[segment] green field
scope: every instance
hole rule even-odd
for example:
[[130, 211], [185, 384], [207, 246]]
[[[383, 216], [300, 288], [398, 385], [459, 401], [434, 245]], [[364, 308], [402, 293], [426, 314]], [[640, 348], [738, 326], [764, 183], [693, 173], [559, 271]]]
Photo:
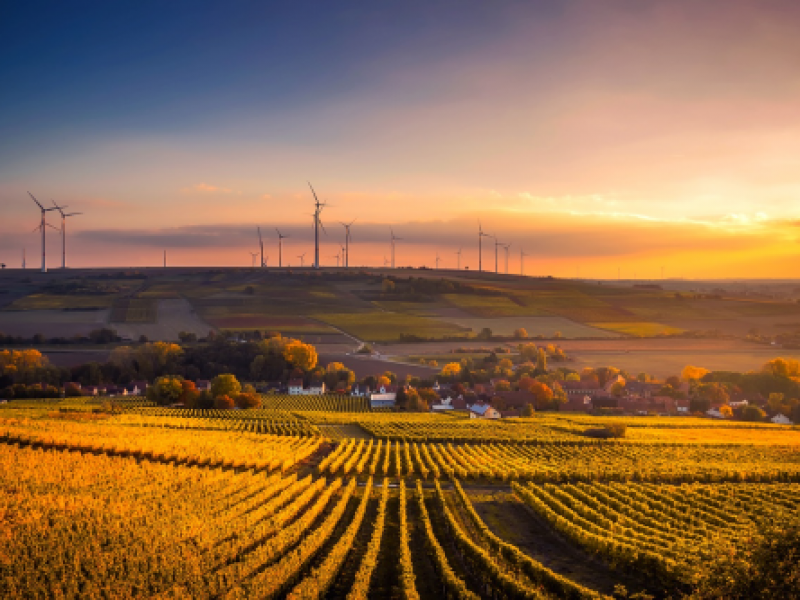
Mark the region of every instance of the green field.
[[320, 315], [316, 317], [362, 340], [380, 342], [395, 341], [403, 334], [429, 338], [440, 338], [444, 336], [455, 336], [462, 335], [466, 337], [468, 333], [461, 327], [433, 319], [407, 314], [374, 311], [363, 313], [333, 313]]
[[639, 337], [651, 337], [666, 334], [668, 335], [680, 333], [684, 330], [659, 323], [649, 322], [625, 322], [623, 323], [590, 323], [589, 325], [599, 328]]

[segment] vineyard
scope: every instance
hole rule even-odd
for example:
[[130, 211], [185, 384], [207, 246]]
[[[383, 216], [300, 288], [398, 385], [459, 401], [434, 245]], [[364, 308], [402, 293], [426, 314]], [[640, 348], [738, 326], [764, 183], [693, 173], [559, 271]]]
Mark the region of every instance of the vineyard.
[[[743, 428], [741, 444], [593, 439], [557, 429], [567, 424], [566, 415], [495, 423], [452, 416], [333, 411], [322, 411], [319, 397], [296, 404], [276, 404], [248, 410], [186, 409], [130, 405], [110, 413], [62, 411], [60, 401], [8, 403], [0, 411], [0, 517], [1, 597], [367, 598], [619, 598], [617, 586], [656, 597], [674, 597], [689, 591], [698, 564], [714, 556], [718, 543], [739, 544], [761, 527], [797, 514], [800, 507], [800, 448], [791, 429]], [[666, 424], [654, 423], [650, 429], [669, 433]], [[595, 427], [602, 419], [579, 418]], [[74, 406], [96, 406], [81, 399]]]

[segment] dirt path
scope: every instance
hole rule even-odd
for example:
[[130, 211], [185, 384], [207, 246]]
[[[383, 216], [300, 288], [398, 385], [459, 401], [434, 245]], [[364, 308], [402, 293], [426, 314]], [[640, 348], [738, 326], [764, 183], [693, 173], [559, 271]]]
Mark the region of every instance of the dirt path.
[[493, 533], [510, 543], [515, 545], [532, 558], [554, 571], [586, 587], [608, 594], [613, 593], [615, 584], [621, 583], [627, 587], [630, 592], [637, 592], [647, 588], [647, 582], [627, 573], [615, 570], [571, 545], [555, 533], [544, 521], [527, 509], [525, 505], [512, 494], [504, 493], [477, 493], [467, 491], [476, 511]]

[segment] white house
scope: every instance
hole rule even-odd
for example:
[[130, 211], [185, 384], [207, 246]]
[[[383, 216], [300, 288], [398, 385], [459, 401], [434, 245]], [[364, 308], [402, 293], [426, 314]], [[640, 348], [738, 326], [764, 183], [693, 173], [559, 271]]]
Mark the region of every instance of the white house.
[[324, 382], [317, 382], [319, 381], [312, 382], [308, 388], [304, 388], [303, 379], [293, 379], [288, 382], [288, 391], [289, 395], [320, 395], [325, 393], [326, 388]]
[[713, 408], [707, 411], [706, 410], [706, 415], [712, 418], [719, 419], [724, 419], [726, 418], [718, 408]]
[[489, 404], [475, 404], [469, 407], [470, 418], [495, 419], [500, 419], [501, 416], [500, 412]]
[[350, 395], [352, 396], [361, 398], [366, 397], [370, 394], [370, 390], [368, 386], [360, 384], [354, 384], [351, 389]]
[[771, 422], [775, 424], [790, 425], [794, 423], [787, 417], [781, 413], [779, 413], [773, 417], [772, 416]]
[[372, 408], [377, 408], [394, 407], [397, 395], [397, 390], [396, 386], [381, 386], [377, 390], [369, 395], [370, 399], [370, 404]]
[[449, 410], [455, 409], [452, 403], [452, 398], [448, 397], [442, 398], [439, 403], [431, 405], [430, 409], [434, 411]]

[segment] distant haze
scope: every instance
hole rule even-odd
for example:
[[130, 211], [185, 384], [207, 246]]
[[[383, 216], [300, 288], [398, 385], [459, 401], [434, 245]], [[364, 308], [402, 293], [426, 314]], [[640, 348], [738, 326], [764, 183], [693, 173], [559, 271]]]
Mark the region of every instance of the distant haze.
[[[249, 265], [257, 244], [255, 225], [262, 226], [270, 266], [277, 263], [276, 225], [287, 231], [283, 260], [296, 266], [299, 254], [313, 255], [311, 182], [331, 207], [324, 209], [323, 262], [331, 266], [345, 233], [339, 222], [356, 218], [351, 263], [378, 265], [389, 255], [389, 227], [398, 235], [397, 265], [433, 266], [438, 251], [444, 267], [456, 267], [456, 251], [463, 246], [462, 264], [477, 269], [477, 221], [510, 247], [509, 271], [519, 273], [519, 248], [525, 248], [527, 274], [624, 278], [691, 277], [793, 277], [800, 219], [800, 4], [792, 0], [627, 1], [291, 3], [275, 8], [272, 3], [140, 2], [130, 4], [33, 2], [0, 9], [0, 262], [17, 267], [24, 246], [30, 267], [39, 263], [38, 213], [25, 191], [85, 213], [68, 221], [69, 263], [75, 267], [159, 265], [165, 248], [173, 265]], [[49, 230], [50, 266], [59, 266], [59, 235]], [[494, 269], [494, 240], [484, 239], [484, 269]]]

